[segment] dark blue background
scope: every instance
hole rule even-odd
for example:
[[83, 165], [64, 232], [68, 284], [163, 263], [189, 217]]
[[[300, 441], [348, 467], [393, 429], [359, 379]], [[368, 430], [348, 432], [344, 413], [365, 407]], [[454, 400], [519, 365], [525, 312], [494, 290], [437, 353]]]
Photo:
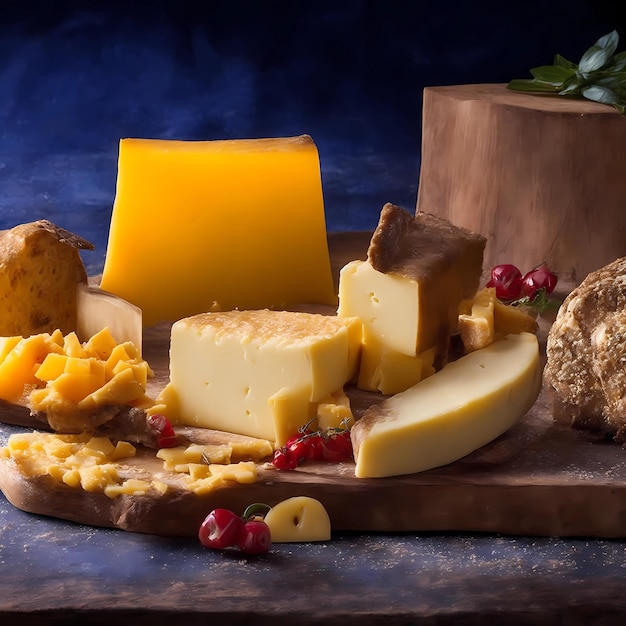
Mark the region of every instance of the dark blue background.
[[504, 81], [527, 76], [530, 67], [551, 62], [555, 51], [575, 60], [599, 37], [615, 28], [625, 36], [623, 1], [574, 0], [493, 2], [396, 0], [288, 1], [70, 2], [4, 2], [0, 7], [0, 228], [45, 217], [92, 240], [99, 250], [85, 257], [90, 272], [99, 270], [104, 253], [115, 187], [117, 150], [120, 137], [132, 136], [186, 139], [213, 139], [312, 134], [320, 151], [329, 231], [374, 228], [383, 202], [392, 201], [412, 210], [416, 201], [421, 143], [421, 101], [424, 86]]

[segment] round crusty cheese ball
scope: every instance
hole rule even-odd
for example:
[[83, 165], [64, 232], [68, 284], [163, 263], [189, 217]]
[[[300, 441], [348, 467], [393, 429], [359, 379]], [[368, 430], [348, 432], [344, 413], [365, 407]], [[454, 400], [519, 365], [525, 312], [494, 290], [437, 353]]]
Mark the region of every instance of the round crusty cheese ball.
[[554, 418], [558, 422], [612, 436], [618, 442], [626, 442], [626, 256], [590, 273], [565, 299], [548, 334], [547, 343], [547, 361], [544, 372], [544, 382], [553, 399]]

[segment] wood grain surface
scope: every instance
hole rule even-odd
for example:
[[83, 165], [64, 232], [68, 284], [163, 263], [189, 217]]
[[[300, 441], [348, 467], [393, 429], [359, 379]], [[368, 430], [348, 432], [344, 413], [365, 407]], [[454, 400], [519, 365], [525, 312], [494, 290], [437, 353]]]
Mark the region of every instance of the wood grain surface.
[[418, 208], [447, 218], [455, 224], [481, 233], [488, 238], [485, 254], [485, 267], [512, 262], [525, 272], [545, 261], [565, 280], [579, 282], [590, 272], [626, 254], [626, 214], [622, 208], [626, 192], [626, 118], [612, 107], [587, 100], [522, 93], [509, 90], [504, 83], [431, 87], [424, 89], [422, 158], [420, 172]]
[[[166, 478], [171, 487], [163, 497], [120, 496], [116, 499], [54, 484], [46, 477], [26, 479], [8, 462], [0, 463], [0, 487], [11, 504], [26, 511], [98, 526], [118, 528], [135, 532], [176, 536], [195, 536], [200, 522], [211, 508], [225, 507], [241, 512], [251, 501], [272, 504], [293, 495], [309, 495], [322, 501], [329, 513], [334, 531], [480, 531], [520, 535], [626, 537], [626, 455], [619, 445], [553, 424], [548, 398], [542, 393], [532, 410], [514, 427], [495, 441], [454, 464], [414, 475], [380, 479], [356, 479], [353, 463], [328, 464], [311, 462], [292, 472], [279, 472], [268, 463], [260, 464], [257, 484], [228, 486], [201, 497], [186, 491], [173, 475]], [[145, 329], [144, 355], [156, 373], [149, 390], [155, 394], [168, 380], [169, 325]], [[334, 270], [351, 258], [362, 257], [370, 235], [366, 233], [330, 236]], [[164, 469], [152, 450], [142, 450], [120, 470], [122, 477], [161, 473]], [[0, 421], [36, 427], [25, 408], [6, 404], [0, 405]], [[347, 391], [357, 415], [373, 402], [381, 401], [383, 397], [348, 387]], [[191, 440], [201, 442], [222, 441], [224, 434], [188, 427], [179, 431]]]

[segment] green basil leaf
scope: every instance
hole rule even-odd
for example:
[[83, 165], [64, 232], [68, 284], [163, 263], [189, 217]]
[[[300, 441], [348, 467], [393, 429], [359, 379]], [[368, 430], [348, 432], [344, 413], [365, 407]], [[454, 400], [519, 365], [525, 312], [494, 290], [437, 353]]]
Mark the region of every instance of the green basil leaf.
[[595, 44], [584, 53], [578, 65], [580, 72], [584, 75], [602, 68], [610, 59], [615, 52], [619, 39], [619, 37], [616, 31], [613, 31], [598, 40]]
[[574, 70], [577, 68], [577, 64], [567, 59], [561, 55], [557, 53], [554, 58], [553, 65]]
[[559, 95], [580, 95], [582, 87], [578, 80], [578, 76], [574, 76], [564, 82], [563, 89], [559, 93]]
[[592, 85], [583, 88], [582, 95], [586, 98], [593, 101], [605, 104], [610, 104], [612, 105], [618, 103], [619, 99], [616, 93], [611, 89], [598, 85]]
[[598, 85], [609, 88], [614, 90], [618, 90], [623, 83], [624, 78], [618, 74], [606, 74], [608, 75], [603, 75], [594, 79], [593, 84]]
[[552, 85], [529, 79], [514, 79], [507, 84], [507, 88], [518, 91], [531, 92], [542, 92], [557, 93], [558, 89]]
[[546, 83], [560, 87], [569, 78], [576, 74], [574, 69], [567, 68], [560, 66], [539, 66], [530, 70], [531, 75], [537, 80]]
[[610, 63], [606, 66], [605, 70], [613, 72], [620, 72], [626, 69], [626, 50], [613, 56]]
[[616, 30], [614, 30], [609, 33], [599, 38], [595, 45], [608, 50], [612, 56], [616, 51], [619, 41], [619, 36]]

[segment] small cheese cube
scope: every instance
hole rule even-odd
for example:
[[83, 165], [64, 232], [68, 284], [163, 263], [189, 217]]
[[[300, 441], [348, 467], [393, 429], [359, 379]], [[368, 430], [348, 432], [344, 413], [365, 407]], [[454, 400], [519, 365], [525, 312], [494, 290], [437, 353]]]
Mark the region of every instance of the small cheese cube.
[[351, 379], [356, 370], [360, 346], [361, 326], [359, 319], [281, 311], [258, 310], [203, 314], [181, 320], [172, 325], [170, 353], [170, 382], [161, 399], [171, 408], [170, 419], [190, 425], [237, 433], [270, 440], [280, 446], [315, 415], [317, 405]]
[[205, 311], [260, 308], [282, 308], [301, 303], [336, 304], [327, 241], [318, 151], [310, 136], [288, 138], [215, 141], [186, 141], [123, 139], [120, 143], [117, 186], [101, 287], [129, 301], [142, 309], [144, 325], [152, 325], [163, 319], [172, 321]]
[[[474, 298], [470, 301], [468, 313], [460, 313], [458, 323], [459, 332], [464, 348], [467, 353], [484, 348], [492, 344], [495, 339], [495, 330], [494, 321], [495, 289], [484, 289], [477, 293]], [[460, 311], [464, 310], [466, 301], [463, 301], [459, 306]]]

